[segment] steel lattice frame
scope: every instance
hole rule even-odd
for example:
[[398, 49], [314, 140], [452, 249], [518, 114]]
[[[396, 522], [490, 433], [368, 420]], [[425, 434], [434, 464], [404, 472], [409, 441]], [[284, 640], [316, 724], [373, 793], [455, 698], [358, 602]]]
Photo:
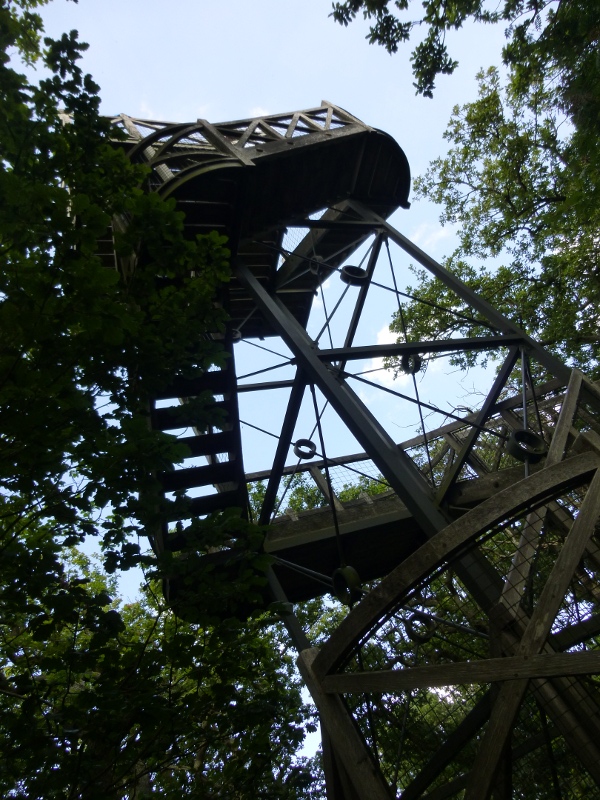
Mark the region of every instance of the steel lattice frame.
[[[153, 425], [163, 430], [177, 430], [177, 404], [204, 391], [212, 392], [228, 417], [222, 430], [191, 429], [180, 434], [191, 452], [182, 468], [162, 476], [165, 492], [188, 491], [189, 503], [169, 519], [189, 519], [235, 506], [248, 513], [247, 481], [266, 480], [258, 521], [270, 525], [264, 547], [275, 559], [269, 574], [270, 597], [289, 604], [330, 590], [332, 573], [354, 562], [364, 583], [359, 600], [327, 640], [315, 649], [292, 611], [283, 616], [299, 655], [299, 667], [322, 717], [328, 798], [334, 800], [432, 797], [502, 798], [543, 795], [530, 787], [532, 770], [546, 769], [555, 792], [579, 770], [579, 796], [590, 796], [600, 788], [600, 701], [594, 675], [600, 673], [599, 552], [594, 535], [600, 510], [600, 392], [578, 372], [573, 372], [387, 222], [387, 217], [399, 207], [408, 208], [409, 168], [398, 144], [330, 103], [319, 108], [223, 124], [169, 124], [119, 117], [113, 121], [127, 134], [120, 144], [132, 159], [150, 165], [149, 189], [174, 198], [185, 213], [188, 235], [216, 229], [230, 237], [235, 277], [224, 296], [232, 321], [224, 342], [231, 356], [226, 367], [187, 382], [174, 375], [172, 388], [153, 400]], [[479, 409], [397, 443], [352, 387], [363, 378], [351, 370], [355, 361], [378, 358], [424, 357], [474, 351], [498, 352], [502, 365]], [[440, 280], [488, 332], [484, 336], [391, 344], [354, 344], [381, 253], [391, 244]], [[271, 462], [246, 477], [239, 409], [243, 396], [271, 396], [276, 389], [288, 395]], [[307, 331], [315, 293], [338, 272], [356, 287], [339, 346], [322, 347]], [[252, 382], [236, 378], [236, 339], [249, 342], [281, 340], [288, 351], [285, 379]], [[386, 485], [386, 493], [345, 503], [336, 496], [330, 473], [337, 468], [356, 469], [368, 462]], [[298, 473], [310, 476], [324, 500], [319, 511], [285, 517], [276, 513], [283, 480]], [[319, 422], [317, 391], [364, 452], [328, 458]], [[301, 414], [313, 398], [321, 443], [301, 465], [289, 462]], [[510, 459], [504, 449], [516, 430], [544, 437], [549, 451], [536, 467]], [[152, 536], [155, 549], [181, 547], [168, 521]], [[364, 268], [347, 271], [347, 258], [368, 242]], [[525, 385], [525, 367], [530, 361], [546, 378], [542, 386]], [[235, 557], [235, 546], [204, 557], [222, 564]], [[115, 263], [109, 235], [100, 246], [108, 266]], [[518, 364], [523, 370], [522, 387], [515, 393], [510, 381]], [[177, 587], [166, 583], [166, 596], [177, 603]], [[300, 230], [300, 240], [288, 247], [289, 231]], [[426, 407], [414, 385], [420, 413]]]

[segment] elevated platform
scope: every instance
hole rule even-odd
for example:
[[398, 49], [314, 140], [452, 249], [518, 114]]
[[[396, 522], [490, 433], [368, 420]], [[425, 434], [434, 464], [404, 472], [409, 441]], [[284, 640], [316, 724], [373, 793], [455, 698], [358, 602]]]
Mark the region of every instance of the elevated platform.
[[[242, 616], [275, 600], [322, 720], [328, 800], [380, 800], [454, 797], [465, 789], [468, 800], [509, 797], [529, 787], [531, 775], [539, 775], [549, 797], [549, 768], [563, 757], [563, 781], [581, 775], [577, 796], [593, 796], [600, 785], [600, 700], [597, 693], [600, 586], [600, 392], [392, 226], [388, 215], [408, 205], [410, 176], [405, 154], [391, 138], [328, 102], [318, 108], [227, 123], [164, 123], [121, 116], [113, 120], [125, 136], [115, 144], [151, 170], [147, 189], [173, 199], [184, 214], [186, 236], [217, 230], [229, 238], [234, 276], [219, 298], [232, 318], [224, 339], [226, 365], [184, 381], [179, 375], [151, 404], [151, 426], [178, 436], [190, 453], [181, 465], [160, 475], [165, 497], [162, 528], [149, 533], [156, 552], [171, 550], [186, 579], [167, 577], [163, 591], [177, 613], [193, 622], [205, 618], [195, 587], [203, 566], [219, 572], [225, 582], [245, 567], [239, 538], [203, 542], [204, 517], [229, 511], [265, 525], [264, 552], [272, 558], [253, 607], [211, 608], [208, 613]], [[477, 411], [462, 408], [438, 386], [426, 400], [420, 386], [424, 373], [445, 358], [445, 377], [483, 351], [494, 365]], [[334, 591], [345, 605], [326, 640], [313, 647], [292, 605]], [[372, 343], [385, 320], [377, 301], [366, 341], [358, 341], [359, 323], [374, 290], [391, 293], [402, 333], [394, 344]], [[446, 337], [412, 340], [401, 310], [407, 302], [424, 303], [449, 320]], [[427, 271], [443, 288], [441, 305], [400, 287], [389, 246], [406, 261]], [[239, 406], [249, 395], [247, 427], [265, 437], [256, 449], [266, 466], [246, 474]], [[189, 401], [203, 393], [211, 394], [225, 418], [219, 427], [205, 427]], [[287, 511], [285, 498], [293, 477], [304, 478], [313, 510]], [[272, 360], [239, 379], [240, 352], [255, 345]], [[359, 452], [339, 457], [323, 420], [330, 419]], [[369, 381], [374, 361], [392, 363], [399, 379], [393, 384]], [[364, 386], [395, 398], [388, 420], [372, 407]], [[337, 272], [343, 283], [332, 308], [325, 309], [324, 283]], [[110, 230], [99, 246], [107, 266], [117, 267]], [[414, 407], [412, 438], [399, 443], [395, 435]], [[325, 321], [317, 334], [311, 316], [318, 291]], [[246, 486], [264, 482], [251, 507]], [[331, 322], [342, 302], [348, 302], [343, 323]], [[362, 244], [360, 267], [346, 263]], [[445, 422], [435, 427], [428, 413]]]
[[[367, 125], [340, 108], [324, 101], [318, 108], [213, 125], [204, 119], [189, 123], [168, 123], [136, 119], [121, 114], [112, 121], [126, 136], [119, 144], [134, 162], [146, 164], [152, 169], [148, 187], [165, 197], [173, 197], [185, 215], [185, 230], [189, 237], [215, 230], [228, 237], [234, 260], [240, 259], [260, 282], [274, 292], [305, 328], [317, 286], [345, 261], [370, 232], [367, 225], [348, 209], [347, 201], [358, 200], [385, 219], [399, 207], [407, 208], [410, 185], [409, 165], [402, 149], [390, 136]], [[228, 307], [233, 327], [244, 337], [268, 338], [276, 333], [254, 310], [254, 304], [244, 287], [235, 279], [228, 288]], [[286, 230], [294, 226], [305, 229], [311, 225], [311, 218], [320, 220], [319, 230], [310, 230], [292, 252], [282, 249]]]

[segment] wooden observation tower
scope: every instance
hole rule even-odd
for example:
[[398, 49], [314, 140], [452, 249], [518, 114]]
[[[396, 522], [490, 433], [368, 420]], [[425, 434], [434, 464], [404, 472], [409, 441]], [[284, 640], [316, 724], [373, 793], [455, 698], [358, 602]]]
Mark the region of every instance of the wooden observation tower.
[[[186, 519], [235, 508], [249, 514], [248, 488], [262, 481], [255, 521], [268, 526], [264, 548], [274, 559], [268, 575], [270, 599], [280, 601], [302, 675], [320, 712], [328, 800], [378, 800], [600, 797], [600, 612], [600, 549], [597, 536], [600, 501], [600, 391], [585, 377], [567, 367], [386, 221], [395, 210], [409, 207], [410, 172], [406, 157], [394, 139], [325, 102], [318, 108], [221, 124], [156, 122], [120, 116], [113, 121], [127, 134], [121, 143], [131, 159], [151, 167], [150, 189], [177, 201], [190, 236], [216, 230], [230, 238], [234, 275], [223, 296], [231, 322], [223, 343], [229, 354], [226, 365], [192, 381], [174, 380], [171, 389], [153, 400], [152, 426], [178, 434], [188, 445], [190, 459], [162, 477], [165, 492], [187, 495]], [[401, 270], [415, 264], [441, 281], [454, 301], [436, 311], [476, 324], [477, 337], [379, 344], [366, 321], [369, 304], [391, 296], [400, 320], [407, 295]], [[450, 389], [426, 396], [423, 379], [438, 370], [438, 387], [446, 380], [444, 365], [480, 350], [495, 358], [478, 409], [455, 407]], [[221, 429], [179, 428], [177, 407], [204, 392], [210, 392], [225, 415]], [[323, 595], [338, 597], [327, 606], [334, 623], [326, 635], [303, 630], [293, 604]], [[285, 510], [295, 480], [319, 500], [311, 511]], [[385, 358], [396, 364], [397, 381], [375, 381], [368, 368]], [[181, 537], [167, 524], [153, 536], [154, 549], [178, 548]], [[227, 569], [236, 543], [204, 556]], [[391, 418], [378, 413], [375, 393], [385, 393], [394, 410]], [[179, 586], [165, 582], [166, 597], [176, 603]], [[398, 436], [415, 414], [416, 424], [409, 437]], [[340, 289], [333, 302], [325, 289], [336, 282]], [[105, 242], [105, 259], [114, 259], [111, 241]], [[185, 612], [193, 620], [193, 600]]]

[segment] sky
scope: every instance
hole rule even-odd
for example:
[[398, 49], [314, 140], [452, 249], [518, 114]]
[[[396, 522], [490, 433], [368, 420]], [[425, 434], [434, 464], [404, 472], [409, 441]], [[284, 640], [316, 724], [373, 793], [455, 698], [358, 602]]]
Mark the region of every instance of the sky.
[[[447, 150], [443, 135], [454, 105], [468, 102], [476, 97], [475, 76], [478, 70], [499, 63], [504, 34], [501, 28], [469, 25], [448, 37], [451, 53], [461, 63], [455, 75], [439, 78], [433, 100], [415, 96], [407, 46], [393, 56], [366, 41], [367, 25], [361, 18], [345, 29], [330, 19], [331, 4], [326, 0], [231, 0], [224, 2], [201, 0], [81, 0], [77, 3], [55, 0], [42, 10], [47, 34], [54, 36], [75, 28], [89, 47], [82, 64], [101, 87], [102, 113], [178, 122], [206, 118], [212, 123], [314, 107], [326, 99], [394, 137], [406, 153], [413, 177], [425, 171], [429, 162]], [[454, 230], [438, 225], [439, 209], [424, 200], [394, 215], [390, 222], [439, 261], [451, 252], [455, 243]], [[480, 373], [452, 375], [454, 388], [448, 389], [448, 371], [432, 368], [418, 380], [422, 398], [447, 407], [469, 404], [470, 393], [482, 383]], [[402, 405], [384, 393], [363, 385], [356, 390], [397, 441], [408, 438], [418, 422], [413, 405]], [[392, 294], [381, 291], [372, 295], [371, 311], [364, 310], [360, 344], [392, 341], [386, 325], [397, 306]], [[267, 404], [242, 400], [241, 416], [266, 429], [277, 432], [277, 421], [283, 417], [287, 397], [276, 398], [272, 392]], [[246, 471], [267, 467], [277, 440], [243, 426]], [[361, 450], [331, 415], [324, 415], [329, 456]], [[238, 352], [238, 374], [272, 363], [267, 354], [242, 343]], [[390, 373], [378, 373], [376, 379], [385, 387], [409, 393], [413, 390], [407, 376], [394, 383]], [[303, 410], [296, 436], [309, 436], [314, 424], [310, 408]], [[130, 575], [120, 583], [124, 597], [134, 598], [140, 576]], [[325, 297], [330, 309], [341, 289], [333, 277], [325, 286]], [[323, 320], [323, 297], [317, 297], [314, 310], [313, 335]], [[413, 280], [405, 260], [398, 264], [401, 286]], [[270, 341], [263, 343], [286, 355], [286, 348]], [[317, 744], [311, 739], [307, 744], [308, 754]], [[436, 417], [431, 426], [442, 424], [443, 419]], [[389, 284], [389, 275], [379, 279]], [[365, 370], [377, 364], [363, 364]]]
[[[476, 95], [475, 76], [478, 70], [499, 63], [504, 34], [502, 28], [471, 24], [447, 37], [451, 54], [461, 62], [454, 76], [440, 76], [433, 100], [415, 95], [410, 64], [410, 46], [393, 55], [367, 42], [368, 24], [360, 18], [345, 29], [331, 20], [329, 0], [231, 0], [219, 3], [202, 0], [143, 0], [55, 0], [42, 10], [47, 35], [56, 36], [75, 28], [89, 47], [83, 58], [83, 67], [100, 86], [101, 113], [180, 122], [204, 118], [213, 123], [318, 106], [323, 99], [333, 102], [368, 124], [392, 135], [406, 152], [413, 176], [423, 172], [430, 161], [446, 152], [443, 134], [454, 105], [472, 101]], [[427, 202], [419, 201], [392, 216], [391, 223], [438, 260], [450, 254], [455, 244], [455, 232], [438, 224], [439, 209]], [[419, 422], [413, 405], [401, 407], [387, 394], [363, 386], [357, 391], [398, 442], [410, 436]], [[418, 379], [422, 398], [450, 407], [466, 404], [471, 390], [479, 386], [481, 374], [454, 375], [455, 389], [447, 389], [448, 376], [440, 369], [431, 368]], [[392, 294], [379, 291], [363, 316], [360, 344], [392, 341], [386, 326], [398, 304]], [[244, 426], [245, 465], [247, 472], [267, 468], [277, 440]], [[243, 399], [241, 417], [275, 432], [285, 409], [286, 397], [277, 400], [273, 391], [267, 405]], [[327, 421], [329, 455], [356, 452], [360, 449], [330, 415]], [[269, 363], [258, 350], [242, 343], [237, 356], [238, 374], [254, 370]], [[313, 333], [321, 327], [324, 299], [330, 310], [340, 292], [340, 282], [332, 279], [325, 285], [325, 296], [315, 298]], [[398, 257], [398, 276], [401, 287], [414, 280], [407, 261]], [[308, 408], [296, 436], [309, 436], [315, 417]], [[375, 378], [382, 386], [392, 386], [392, 375], [382, 372]], [[409, 390], [406, 376], [394, 385], [400, 392]], [[286, 356], [286, 349], [267, 343]], [[445, 421], [436, 417], [434, 427]]]
[[498, 62], [504, 35], [500, 26], [471, 25], [448, 36], [451, 51], [461, 64], [454, 76], [440, 76], [434, 100], [415, 96], [407, 48], [393, 56], [365, 40], [368, 26], [361, 18], [345, 28], [332, 21], [329, 0], [233, 0], [223, 3], [200, 0], [173, 0], [169, 3], [146, 0], [54, 0], [42, 11], [47, 31], [52, 36], [75, 28], [90, 46], [82, 62], [101, 87], [102, 111], [107, 114], [127, 113], [132, 116], [173, 121], [195, 120], [198, 116], [216, 122], [318, 106], [324, 98], [344, 108], [368, 124], [392, 134], [406, 152], [414, 174], [423, 171], [430, 160], [444, 152], [442, 135], [453, 105], [474, 98], [474, 76], [479, 69]]
[[[124, 112], [131, 116], [177, 122], [206, 118], [212, 123], [314, 107], [327, 100], [345, 109], [372, 127], [380, 128], [394, 137], [407, 155], [413, 176], [424, 172], [429, 162], [445, 152], [444, 131], [454, 105], [476, 98], [475, 76], [478, 70], [499, 62], [504, 33], [500, 26], [470, 25], [447, 36], [451, 54], [461, 63], [454, 76], [439, 76], [433, 100], [415, 95], [410, 64], [410, 45], [393, 55], [367, 41], [368, 25], [361, 17], [345, 28], [332, 20], [330, 0], [230, 0], [226, 3], [203, 0], [173, 0], [169, 3], [146, 0], [54, 0], [42, 11], [47, 33], [54, 36], [75, 28], [89, 47], [82, 64], [101, 87], [102, 112], [112, 116]], [[395, 215], [392, 223], [438, 259], [449, 253], [453, 246], [453, 231], [438, 224], [439, 209], [424, 201], [414, 202], [411, 209]]]
[[[327, 100], [345, 109], [369, 125], [393, 135], [407, 155], [413, 176], [424, 172], [430, 161], [446, 152], [443, 135], [453, 107], [476, 97], [475, 76], [478, 70], [499, 62], [504, 36], [501, 26], [471, 25], [448, 34], [450, 52], [461, 64], [453, 76], [439, 76], [433, 100], [415, 95], [410, 62], [412, 43], [391, 56], [381, 47], [367, 43], [368, 24], [361, 17], [345, 28], [332, 20], [330, 0], [230, 0], [226, 3], [203, 0], [173, 0], [169, 3], [146, 0], [54, 0], [41, 10], [47, 33], [53, 37], [73, 28], [89, 46], [82, 64], [100, 86], [102, 113], [178, 122], [205, 118], [212, 123], [314, 107]], [[409, 211], [398, 212], [391, 221], [406, 235], [438, 259], [450, 253], [453, 246], [453, 231], [438, 224], [439, 209], [426, 201], [416, 201]]]

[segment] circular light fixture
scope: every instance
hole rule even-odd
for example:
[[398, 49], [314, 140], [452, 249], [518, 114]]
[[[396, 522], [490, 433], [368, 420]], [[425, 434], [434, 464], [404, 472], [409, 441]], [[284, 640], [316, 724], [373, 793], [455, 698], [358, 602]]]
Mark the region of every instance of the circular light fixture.
[[340, 270], [340, 278], [345, 283], [352, 286], [358, 286], [362, 285], [367, 281], [368, 273], [362, 267], [347, 265]]
[[507, 441], [506, 449], [508, 453], [516, 459], [522, 462], [537, 463], [547, 454], [547, 447], [543, 438], [535, 432], [524, 429], [512, 431]]
[[294, 445], [294, 454], [300, 459], [306, 460], [313, 458], [316, 453], [316, 446], [310, 439], [298, 439]]

